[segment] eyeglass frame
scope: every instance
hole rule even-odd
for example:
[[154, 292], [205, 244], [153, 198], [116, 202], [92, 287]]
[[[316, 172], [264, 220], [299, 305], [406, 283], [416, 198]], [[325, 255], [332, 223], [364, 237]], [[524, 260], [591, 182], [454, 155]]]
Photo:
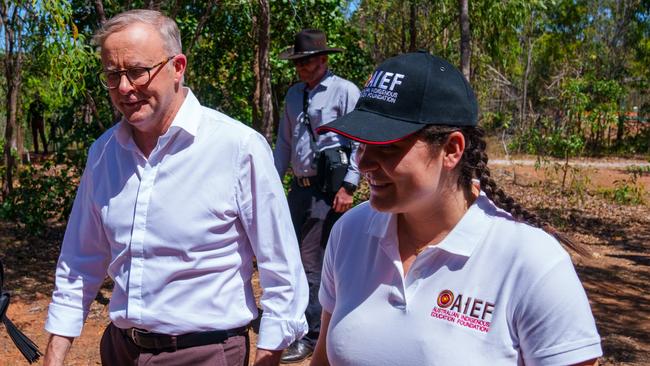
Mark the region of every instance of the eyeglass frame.
[[[108, 71], [104, 70], [99, 73], [98, 76], [101, 85], [106, 89], [110, 90], [117, 89], [121, 82], [122, 76], [126, 76], [127, 79], [131, 85], [136, 86], [142, 86], [148, 84], [152, 79], [151, 70], [156, 68], [167, 63], [178, 55], [173, 55], [158, 63], [152, 66], [148, 67], [139, 66], [118, 70]], [[137, 84], [129, 77], [128, 72], [134, 69], [142, 69], [147, 72], [148, 78], [146, 82], [141, 84]], [[117, 74], [119, 75], [118, 84], [112, 88], [108, 84], [108, 74], [112, 75]], [[102, 79], [102, 75], [106, 75], [106, 80]]]

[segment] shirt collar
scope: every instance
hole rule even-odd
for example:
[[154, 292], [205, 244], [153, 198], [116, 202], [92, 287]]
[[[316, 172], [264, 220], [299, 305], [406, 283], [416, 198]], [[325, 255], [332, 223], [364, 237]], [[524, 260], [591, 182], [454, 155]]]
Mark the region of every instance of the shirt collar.
[[330, 86], [333, 81], [333, 78], [334, 74], [328, 69], [321, 80], [319, 82], [314, 88], [309, 90], [311, 92], [318, 89], [322, 87], [322, 88], [326, 89]]
[[[475, 201], [452, 230], [440, 243], [431, 246], [450, 253], [466, 257], [470, 257], [473, 252], [482, 240], [486, 233], [486, 225], [489, 225], [490, 217], [495, 215], [497, 210], [484, 193], [482, 191]], [[397, 214], [386, 213], [378, 212], [373, 210], [374, 214], [369, 225], [368, 234], [380, 238], [380, 245], [397, 244]]]
[[490, 202], [486, 195], [481, 191], [478, 197], [461, 219], [447, 236], [439, 243], [435, 247], [444, 250], [453, 254], [469, 257], [480, 243], [486, 234], [486, 226], [490, 221], [489, 216], [493, 215], [494, 207]]
[[[196, 136], [200, 119], [195, 117], [200, 115], [201, 106], [198, 100], [189, 88], [185, 87], [183, 89], [186, 94], [185, 98], [180, 108], [177, 112], [168, 130], [160, 138], [160, 142], [167, 140], [179, 130], [183, 130], [192, 136]], [[123, 117], [114, 131], [116, 139], [120, 145], [127, 149], [132, 150], [138, 149], [132, 137], [132, 127]]]
[[186, 93], [185, 99], [173, 120], [168, 131], [165, 135], [167, 135], [172, 129], [181, 129], [188, 133], [192, 136], [196, 136], [199, 127], [201, 112], [201, 104], [189, 88], [185, 87], [183, 88]]

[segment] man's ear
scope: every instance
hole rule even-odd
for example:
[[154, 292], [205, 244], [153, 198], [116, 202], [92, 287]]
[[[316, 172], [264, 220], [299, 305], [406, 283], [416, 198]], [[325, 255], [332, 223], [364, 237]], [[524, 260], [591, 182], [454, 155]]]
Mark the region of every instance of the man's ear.
[[175, 73], [175, 81], [178, 82], [182, 80], [187, 64], [187, 58], [184, 54], [180, 54], [175, 57], [173, 61], [173, 65]]
[[450, 170], [453, 170], [459, 163], [462, 157], [463, 153], [465, 149], [465, 139], [463, 134], [459, 131], [455, 131], [450, 133], [446, 141], [442, 147], [443, 153], [443, 168]]

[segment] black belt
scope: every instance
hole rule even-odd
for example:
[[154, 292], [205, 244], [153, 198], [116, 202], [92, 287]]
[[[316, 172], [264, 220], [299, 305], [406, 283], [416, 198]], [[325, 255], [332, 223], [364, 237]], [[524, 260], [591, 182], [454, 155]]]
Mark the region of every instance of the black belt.
[[317, 176], [313, 176], [301, 177], [296, 176], [294, 179], [297, 185], [301, 187], [308, 187], [316, 185], [317, 181]]
[[219, 330], [189, 333], [175, 336], [150, 332], [136, 328], [118, 329], [137, 346], [143, 349], [150, 350], [173, 350], [213, 344], [223, 343], [230, 337], [247, 335], [248, 326], [241, 327], [228, 330]]

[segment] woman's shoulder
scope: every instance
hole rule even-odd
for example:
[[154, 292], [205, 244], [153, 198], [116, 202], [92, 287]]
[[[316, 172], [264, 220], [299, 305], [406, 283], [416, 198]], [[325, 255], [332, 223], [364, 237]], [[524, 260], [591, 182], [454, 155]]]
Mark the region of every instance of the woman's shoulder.
[[494, 253], [500, 252], [511, 265], [511, 269], [515, 271], [521, 270], [528, 277], [537, 277], [542, 276], [549, 270], [560, 262], [571, 261], [569, 254], [561, 244], [552, 235], [541, 229], [524, 222], [517, 221], [511, 217], [499, 216], [494, 216], [492, 229], [487, 238], [490, 249]]
[[482, 217], [480, 221], [488, 223], [488, 228], [484, 238], [485, 249], [507, 261], [516, 262], [530, 268], [530, 265], [534, 267], [542, 263], [558, 262], [569, 257], [567, 252], [556, 239], [545, 231], [528, 223], [517, 220], [509, 213], [498, 207], [486, 197], [482, 196], [477, 202]]
[[566, 252], [556, 238], [544, 230], [526, 222], [518, 221], [512, 218], [508, 218], [498, 217], [496, 221], [499, 230], [505, 234], [513, 244], [524, 244], [516, 246], [521, 250], [534, 251], [534, 248], [539, 248], [543, 251], [554, 256]]

